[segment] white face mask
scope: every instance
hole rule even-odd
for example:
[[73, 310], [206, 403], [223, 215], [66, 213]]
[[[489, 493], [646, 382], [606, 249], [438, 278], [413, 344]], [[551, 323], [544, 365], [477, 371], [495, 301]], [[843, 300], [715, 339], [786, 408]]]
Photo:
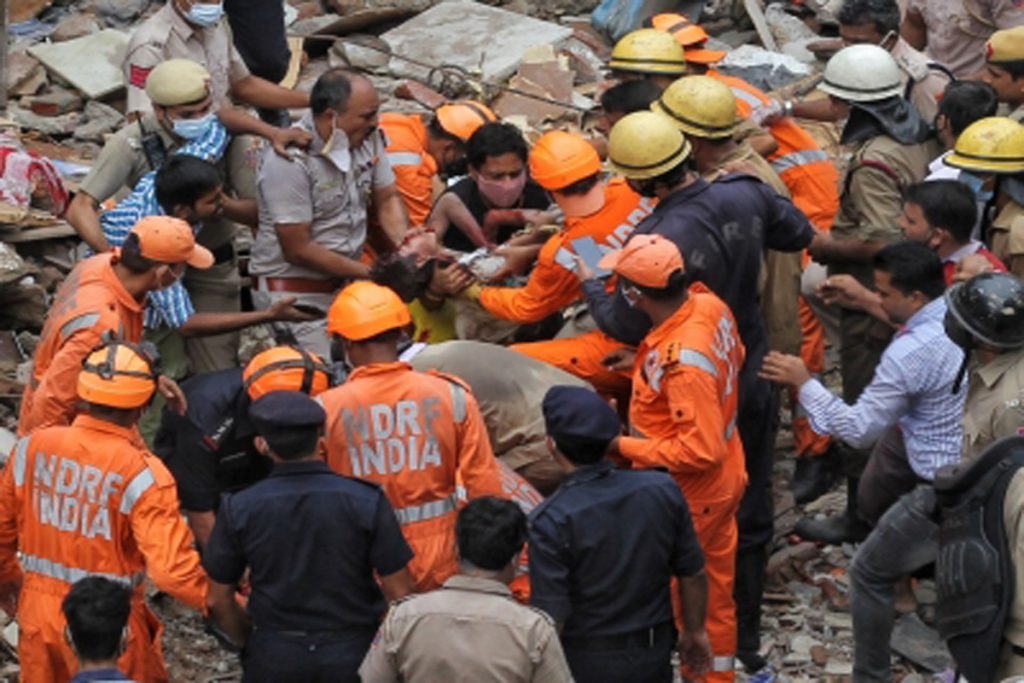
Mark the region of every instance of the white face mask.
[[351, 162], [351, 151], [347, 135], [344, 130], [337, 127], [337, 116], [332, 118], [331, 129], [331, 134], [329, 138], [321, 151], [321, 155], [328, 157], [340, 170], [345, 171], [349, 169]]

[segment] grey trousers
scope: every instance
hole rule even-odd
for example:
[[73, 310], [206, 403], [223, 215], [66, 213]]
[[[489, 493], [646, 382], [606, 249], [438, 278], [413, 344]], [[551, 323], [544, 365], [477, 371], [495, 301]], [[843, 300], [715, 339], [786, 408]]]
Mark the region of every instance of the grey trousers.
[[899, 579], [934, 561], [937, 554], [938, 527], [931, 517], [934, 504], [934, 490], [930, 484], [922, 484], [905, 494], [883, 514], [877, 525], [857, 551], [850, 568], [850, 601], [854, 634], [853, 683], [887, 683], [891, 681], [890, 644], [895, 608], [894, 586]]

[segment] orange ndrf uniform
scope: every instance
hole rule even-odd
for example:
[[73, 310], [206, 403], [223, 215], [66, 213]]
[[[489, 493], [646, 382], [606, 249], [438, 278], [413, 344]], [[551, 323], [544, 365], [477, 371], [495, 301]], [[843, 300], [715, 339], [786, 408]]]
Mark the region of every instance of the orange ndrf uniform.
[[416, 554], [408, 566], [419, 592], [437, 588], [457, 570], [454, 532], [458, 505], [461, 499], [491, 495], [504, 498], [499, 471], [477, 403], [468, 387], [458, 379], [437, 372], [419, 373], [403, 362], [370, 364], [356, 368], [344, 385], [326, 391], [318, 397], [327, 414], [325, 442], [328, 464], [338, 473], [380, 483], [395, 510], [407, 541]]
[[[503, 492], [510, 499], [517, 504], [524, 514], [528, 515], [539, 505], [544, 501], [544, 496], [531, 484], [514, 470], [499, 460], [498, 461]], [[509, 585], [514, 598], [522, 604], [528, 605], [531, 595], [528, 568], [528, 550], [525, 546], [523, 551], [520, 555], [516, 566], [515, 577]]]
[[60, 287], [48, 314], [33, 359], [33, 373], [23, 395], [18, 426], [19, 435], [29, 434], [39, 427], [70, 424], [77, 411], [76, 380], [85, 359], [102, 341], [105, 334], [109, 332], [124, 340], [137, 343], [141, 338], [143, 326], [142, 306], [124, 287], [112, 268], [116, 255], [102, 254], [85, 260], [76, 267]]
[[420, 116], [394, 113], [382, 113], [379, 118], [379, 124], [385, 134], [387, 142], [386, 152], [396, 177], [396, 183], [408, 213], [411, 226], [424, 225], [434, 201], [434, 182], [439, 170], [437, 163], [427, 150], [427, 132], [426, 125]]
[[549, 239], [543, 246], [526, 284], [522, 287], [484, 287], [480, 294], [480, 304], [495, 317], [522, 323], [537, 322], [582, 298], [580, 283], [575, 273], [576, 243], [582, 240], [593, 242], [602, 253], [622, 247], [637, 225], [654, 210], [655, 200], [643, 198], [632, 190], [623, 178], [616, 178], [606, 183], [604, 204], [600, 211], [586, 217], [566, 217], [564, 229]]
[[195, 609], [205, 611], [207, 584], [190, 531], [181, 516], [174, 480], [160, 460], [148, 452], [134, 428], [122, 427], [81, 413], [70, 426], [45, 427], [19, 440], [0, 480], [0, 583], [24, 577], [17, 615], [20, 631], [18, 647], [22, 680], [31, 683], [68, 682], [77, 668], [76, 658], [65, 639], [61, 603], [75, 581], [88, 575], [100, 575], [134, 587], [126, 648], [117, 665], [132, 679], [145, 682], [168, 681], [161, 646], [162, 625], [145, 604], [144, 579], [147, 573], [157, 587]]
[[630, 410], [631, 436], [621, 437], [619, 451], [635, 468], [665, 467], [684, 492], [705, 557], [709, 585], [707, 629], [715, 659], [714, 671], [706, 676], [707, 681], [733, 681], [733, 659], [736, 649], [736, 608], [732, 594], [738, 536], [736, 516], [747, 481], [742, 444], [736, 426], [738, 399], [738, 375], [746, 353], [738, 335], [735, 320], [724, 302], [697, 284], [679, 310], [649, 333], [637, 351]]

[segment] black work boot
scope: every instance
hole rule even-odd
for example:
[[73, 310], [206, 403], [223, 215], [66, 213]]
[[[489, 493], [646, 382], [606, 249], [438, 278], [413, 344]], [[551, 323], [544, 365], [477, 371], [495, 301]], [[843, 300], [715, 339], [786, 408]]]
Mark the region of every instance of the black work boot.
[[804, 504], [815, 500], [829, 491], [836, 480], [836, 467], [838, 458], [833, 443], [825, 453], [810, 457], [801, 457], [796, 459], [796, 467], [791, 484], [792, 493], [797, 504]]
[[806, 540], [823, 542], [828, 544], [837, 545], [845, 542], [856, 543], [864, 540], [870, 531], [869, 526], [861, 520], [857, 513], [857, 491], [859, 479], [847, 478], [847, 504], [845, 512], [822, 520], [803, 519], [795, 525], [794, 533]]
[[736, 605], [737, 629], [737, 648], [736, 657], [749, 674], [763, 669], [768, 663], [759, 653], [760, 647], [761, 610], [767, 561], [767, 550], [764, 546], [748, 549], [737, 554], [734, 582], [734, 598]]

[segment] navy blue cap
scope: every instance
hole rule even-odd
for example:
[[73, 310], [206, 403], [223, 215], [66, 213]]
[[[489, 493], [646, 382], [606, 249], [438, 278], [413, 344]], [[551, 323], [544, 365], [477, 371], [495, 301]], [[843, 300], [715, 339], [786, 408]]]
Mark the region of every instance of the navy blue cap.
[[592, 462], [601, 458], [608, 445], [622, 432], [618, 416], [608, 403], [593, 391], [582, 387], [559, 385], [549, 389], [541, 403], [547, 433], [566, 456], [575, 461], [586, 455], [580, 451], [593, 451], [585, 459]]
[[253, 402], [250, 407], [249, 414], [252, 421], [259, 432], [289, 428], [305, 428], [322, 426], [326, 419], [326, 414], [320, 404], [303, 392], [295, 391], [280, 390], [270, 392]]

